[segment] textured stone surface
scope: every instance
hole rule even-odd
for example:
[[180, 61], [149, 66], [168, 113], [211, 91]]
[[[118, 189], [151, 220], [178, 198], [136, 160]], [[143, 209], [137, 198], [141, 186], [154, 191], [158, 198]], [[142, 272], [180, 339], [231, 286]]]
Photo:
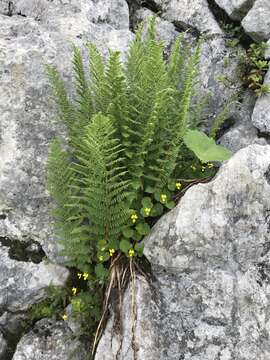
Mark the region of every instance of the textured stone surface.
[[210, 10], [208, 6], [207, 0], [166, 0], [168, 1], [160, 0], [153, 0], [156, 4], [161, 10], [162, 17], [171, 22], [173, 22], [182, 29], [193, 28], [199, 32], [208, 32], [212, 34], [221, 34], [222, 32], [219, 26]]
[[35, 264], [27, 262], [13, 260], [8, 257], [8, 248], [4, 247], [0, 249], [1, 260], [0, 265], [0, 308], [6, 310], [15, 311], [27, 309], [32, 304], [46, 297], [45, 288], [51, 285], [60, 286], [64, 286], [69, 274], [68, 270], [58, 265], [51, 264], [44, 261], [38, 264]]
[[254, 39], [254, 40], [259, 42], [264, 40], [268, 40], [270, 37], [270, 2], [267, 0], [256, 0], [255, 4], [242, 21], [242, 25], [246, 33]]
[[[270, 134], [270, 94], [265, 94], [258, 98], [258, 99], [255, 106], [252, 117], [252, 123], [260, 132]], [[270, 71], [269, 69], [264, 79], [264, 83], [270, 85]]]
[[121, 337], [111, 319], [99, 345], [96, 360], [113, 360], [117, 351], [119, 360], [134, 359], [134, 349], [137, 349], [136, 360], [211, 360], [215, 359], [230, 360], [267, 360], [270, 356], [269, 336], [270, 332], [269, 309], [270, 284], [269, 261], [270, 157], [270, 146], [252, 145], [240, 151], [222, 167], [213, 181], [192, 187], [184, 196], [177, 207], [158, 221], [152, 232], [145, 240], [145, 253], [152, 265], [154, 281], [148, 282], [140, 277], [137, 282], [136, 299], [138, 306], [132, 345], [131, 335], [132, 313], [130, 307], [130, 294], [126, 294], [123, 314], [123, 342], [120, 342]]
[[241, 103], [236, 103], [235, 109], [231, 112], [229, 120], [234, 124], [227, 129], [227, 130], [219, 140], [218, 142], [222, 145], [228, 148], [235, 153], [239, 150], [249, 145], [254, 144], [258, 144], [265, 145], [268, 143], [267, 139], [258, 136], [258, 131], [252, 123], [252, 115], [255, 103], [257, 98], [255, 97], [254, 93], [250, 91], [247, 91], [243, 94]]
[[247, 13], [253, 5], [255, 1], [256, 0], [215, 0], [216, 3], [222, 8], [223, 8], [230, 17], [235, 20], [241, 20]]
[[14, 360], [83, 360], [87, 359], [86, 353], [81, 343], [71, 338], [72, 332], [64, 322], [57, 322], [47, 319], [43, 319], [36, 324], [32, 331], [23, 336], [17, 346], [13, 359]]
[[2, 334], [1, 333], [0, 331], [0, 359], [3, 360], [4, 360], [5, 355], [6, 353], [7, 345], [5, 339], [4, 339]]
[[51, 93], [44, 69], [44, 64], [49, 63], [57, 66], [67, 84], [70, 84], [71, 64], [71, 41], [82, 47], [86, 41], [92, 41], [106, 54], [109, 48], [120, 50], [124, 55], [133, 36], [128, 29], [127, 5], [124, 0], [119, 1], [95, 2], [88, 1], [46, 2], [46, 10], [38, 19], [34, 11], [40, 11], [41, 7], [36, 7], [37, 1], [16, 2], [17, 14], [21, 6], [28, 10], [26, 17], [15, 15], [11, 17], [0, 15], [0, 146], [0, 216], [0, 236], [27, 241], [36, 240], [41, 243], [46, 253], [50, 258], [55, 259], [58, 249], [52, 235], [51, 222], [48, 209], [49, 199], [48, 194], [45, 189], [47, 153], [49, 144], [56, 135], [63, 133], [63, 128], [52, 120], [55, 116], [55, 107], [50, 98]]

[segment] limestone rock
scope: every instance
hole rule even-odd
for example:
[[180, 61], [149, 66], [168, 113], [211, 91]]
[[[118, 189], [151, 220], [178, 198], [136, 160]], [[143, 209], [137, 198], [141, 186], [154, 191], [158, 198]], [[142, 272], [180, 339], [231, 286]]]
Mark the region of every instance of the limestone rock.
[[167, 20], [174, 23], [178, 28], [184, 29], [188, 29], [192, 28], [199, 32], [207, 32], [211, 34], [222, 34], [222, 31], [219, 26], [210, 10], [208, 5], [207, 0], [170, 0], [166, 1], [162, 0], [154, 0], [154, 1], [161, 11], [162, 17]]
[[16, 351], [13, 357], [13, 360], [71, 360], [69, 359], [78, 360], [86, 360], [87, 356], [82, 344], [78, 341], [71, 338], [72, 332], [64, 322], [60, 321], [56, 322], [48, 319], [43, 319], [36, 323], [34, 329], [22, 337], [17, 346]]
[[[266, 94], [262, 95], [257, 101], [253, 112], [252, 118], [252, 122], [253, 124], [260, 132], [270, 134], [270, 94]], [[264, 79], [264, 83], [270, 85], [270, 71], [269, 69]]]
[[6, 354], [7, 346], [5, 339], [4, 339], [2, 334], [1, 333], [0, 331], [0, 359], [4, 360], [5, 354]]
[[253, 38], [257, 42], [270, 39], [270, 2], [267, 0], [256, 0], [255, 4], [242, 21], [242, 25], [246, 33]]
[[215, 0], [216, 3], [222, 8], [223, 8], [230, 17], [235, 20], [241, 20], [247, 13], [253, 5], [255, 1], [256, 0]]
[[270, 332], [269, 309], [270, 284], [269, 259], [270, 157], [270, 146], [252, 145], [236, 153], [220, 170], [215, 178], [207, 184], [200, 184], [189, 189], [176, 208], [160, 219], [154, 227], [151, 234], [145, 239], [145, 254], [152, 265], [152, 281], [137, 277], [136, 288], [137, 319], [132, 333], [132, 316], [130, 292], [126, 292], [123, 308], [123, 338], [118, 331], [111, 318], [99, 345], [96, 360], [113, 360], [118, 351], [118, 360], [129, 360], [134, 358], [134, 348], [137, 360], [211, 360], [219, 358], [223, 360], [267, 360], [270, 356], [270, 349], [268, 340]]
[[[64, 128], [54, 120], [56, 111], [55, 105], [51, 98], [51, 92], [43, 65], [47, 63], [57, 66], [70, 92], [71, 68], [71, 41], [81, 47], [88, 41], [94, 42], [104, 54], [108, 54], [108, 48], [121, 51], [124, 57], [134, 35], [127, 29], [128, 21], [126, 5], [124, 0], [106, 2], [105, 14], [100, 21], [96, 18], [97, 23], [92, 22], [95, 4], [97, 10], [101, 8], [101, 2], [91, 1], [60, 1], [46, 2], [46, 11], [39, 16], [34, 12], [42, 9], [34, 6], [38, 1], [16, 1], [16, 8], [12, 16], [0, 15], [0, 155], [0, 236], [18, 240], [29, 241], [34, 240], [40, 242], [47, 255], [53, 260], [58, 259], [58, 247], [53, 237], [49, 205], [50, 200], [46, 187], [46, 168], [48, 149], [51, 140], [59, 135], [64, 135]], [[18, 15], [23, 9], [26, 17]]]
[[228, 128], [218, 142], [222, 145], [228, 148], [235, 153], [239, 150], [249, 145], [254, 144], [259, 144], [264, 145], [268, 144], [267, 139], [258, 136], [258, 131], [252, 123], [252, 115], [254, 107], [256, 101], [256, 97], [252, 91], [247, 91], [243, 94], [243, 98], [241, 103], [237, 103], [235, 110], [231, 112], [229, 120], [233, 122], [233, 125]]
[[10, 259], [8, 255], [8, 249], [5, 247], [0, 247], [1, 262], [0, 265], [0, 308], [9, 311], [21, 311], [27, 309], [32, 304], [46, 298], [46, 294], [45, 290], [49, 285], [64, 286], [68, 278], [69, 274], [68, 270], [60, 266], [46, 262], [45, 260], [38, 264]]

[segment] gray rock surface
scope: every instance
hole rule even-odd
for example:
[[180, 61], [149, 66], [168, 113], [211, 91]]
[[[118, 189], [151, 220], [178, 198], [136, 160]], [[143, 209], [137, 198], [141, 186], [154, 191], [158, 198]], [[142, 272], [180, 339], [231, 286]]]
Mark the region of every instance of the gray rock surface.
[[0, 359], [3, 360], [4, 360], [5, 354], [6, 354], [7, 346], [6, 342], [2, 334], [1, 333], [0, 331]]
[[239, 151], [224, 165], [211, 183], [194, 186], [188, 190], [177, 207], [159, 220], [152, 232], [145, 240], [145, 253], [152, 265], [152, 282], [138, 277], [136, 290], [137, 318], [132, 336], [132, 314], [130, 294], [126, 294], [122, 316], [124, 338], [118, 332], [111, 319], [99, 345], [96, 360], [114, 360], [117, 352], [119, 360], [134, 360], [134, 349], [137, 349], [135, 359], [140, 360], [211, 360], [215, 359], [230, 360], [265, 360], [270, 358], [269, 334], [270, 336], [269, 307], [270, 285], [269, 260], [270, 161], [270, 146], [253, 145]]
[[[260, 132], [270, 134], [270, 94], [265, 94], [258, 98], [258, 99], [255, 105], [255, 106], [252, 117], [252, 122], [253, 124]], [[270, 71], [269, 69], [264, 79], [264, 83], [270, 85]]]
[[219, 26], [209, 8], [207, 0], [166, 0], [168, 1], [160, 0], [153, 0], [160, 9], [163, 18], [169, 21], [174, 23], [178, 28], [184, 29], [188, 29], [192, 28], [200, 32], [208, 32], [211, 34], [222, 34], [222, 31]]
[[236, 103], [235, 109], [231, 112], [229, 120], [234, 124], [229, 128], [219, 140], [218, 142], [222, 145], [228, 148], [235, 153], [239, 150], [249, 145], [254, 144], [258, 144], [265, 145], [268, 143], [267, 139], [258, 136], [258, 131], [252, 123], [252, 115], [255, 103], [257, 99], [252, 91], [247, 91], [243, 94], [241, 103]]
[[246, 33], [250, 36], [256, 41], [258, 42], [270, 39], [270, 2], [267, 0], [256, 0], [255, 4], [242, 21], [242, 25]]
[[232, 19], [237, 20], [241, 20], [247, 13], [253, 5], [256, 0], [215, 0], [215, 1], [220, 7], [226, 11], [226, 12]]
[[79, 341], [72, 339], [72, 332], [64, 322], [60, 321], [56, 322], [48, 319], [43, 319], [36, 323], [36, 324], [32, 331], [23, 336], [17, 346], [16, 351], [13, 357], [13, 360], [86, 360], [87, 356], [82, 344]]
[[68, 270], [60, 266], [46, 262], [45, 260], [38, 264], [10, 259], [7, 247], [0, 247], [0, 254], [1, 258], [0, 269], [0, 306], [1, 310], [14, 311], [21, 311], [27, 309], [30, 305], [43, 299], [47, 296], [45, 290], [49, 285], [64, 286], [68, 278], [69, 274]]
[[[53, 239], [51, 221], [49, 214], [49, 198], [46, 188], [46, 167], [48, 147], [52, 139], [58, 134], [63, 134], [63, 128], [53, 120], [55, 115], [55, 105], [50, 99], [51, 94], [44, 68], [44, 64], [49, 63], [57, 66], [67, 84], [70, 84], [71, 64], [71, 41], [82, 47], [86, 41], [92, 41], [106, 54], [109, 48], [120, 50], [124, 55], [133, 36], [128, 29], [127, 5], [124, 0], [103, 2], [99, 1], [69, 1], [63, 2], [59, 1], [47, 2], [44, 12], [39, 16], [34, 12], [42, 10], [40, 6], [35, 6], [41, 1], [17, 1], [12, 17], [0, 15], [0, 157], [0, 236], [27, 241], [36, 240], [41, 243], [47, 255], [53, 260], [57, 259], [58, 247]], [[26, 17], [15, 15], [16, 11], [25, 13]], [[1, 12], [3, 12], [3, 1], [0, 5]]]

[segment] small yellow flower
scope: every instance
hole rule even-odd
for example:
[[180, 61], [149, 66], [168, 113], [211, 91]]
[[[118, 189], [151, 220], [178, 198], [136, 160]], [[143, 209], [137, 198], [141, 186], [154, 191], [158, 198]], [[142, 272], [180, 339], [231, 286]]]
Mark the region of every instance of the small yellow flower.
[[65, 315], [62, 315], [62, 318], [65, 322], [68, 318], [67, 314], [63, 314]]
[[196, 171], [196, 166], [195, 165], [191, 165], [190, 168], [194, 171]]
[[99, 257], [99, 261], [103, 261], [104, 257], [102, 255], [100, 256]]
[[135, 223], [137, 221], [138, 217], [138, 215], [136, 214], [132, 214], [131, 217], [132, 222]]
[[77, 291], [77, 288], [73, 287], [72, 290], [72, 294], [75, 295], [76, 295]]
[[165, 203], [167, 200], [167, 195], [165, 194], [161, 194], [160, 197], [161, 202]]
[[133, 257], [135, 253], [133, 249], [130, 249], [128, 252], [129, 257]]
[[77, 273], [78, 278], [79, 278], [80, 280], [83, 275], [82, 273]]
[[206, 166], [202, 166], [201, 169], [202, 172], [204, 172], [206, 168]]
[[115, 252], [115, 249], [111, 248], [113, 249], [109, 249], [109, 253], [111, 257], [112, 257]]
[[144, 212], [146, 216], [149, 216], [151, 211], [151, 208], [144, 208]]
[[175, 187], [176, 185], [176, 189], [180, 190], [182, 186], [183, 185], [179, 182], [176, 182]]
[[83, 278], [85, 281], [89, 278], [89, 274], [86, 272], [83, 273]]
[[213, 168], [214, 166], [214, 164], [212, 163], [208, 163], [207, 165], [209, 169]]

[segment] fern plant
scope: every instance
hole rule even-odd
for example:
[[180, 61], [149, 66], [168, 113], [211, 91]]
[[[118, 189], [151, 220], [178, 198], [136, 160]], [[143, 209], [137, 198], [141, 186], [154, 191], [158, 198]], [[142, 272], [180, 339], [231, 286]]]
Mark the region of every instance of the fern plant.
[[[89, 58], [89, 70], [84, 69], [81, 51], [74, 46], [73, 64], [76, 98], [71, 101], [58, 72], [48, 65], [47, 70], [58, 106], [60, 120], [67, 126], [69, 141], [57, 140], [52, 144], [48, 163], [48, 185], [50, 193], [55, 202], [54, 215], [56, 227], [56, 234], [63, 246], [68, 264], [87, 274], [91, 274], [88, 284], [91, 292], [105, 280], [108, 272], [119, 280], [119, 274], [115, 269], [116, 260], [123, 261], [122, 252], [130, 259], [143, 255], [142, 237], [148, 234], [152, 225], [163, 212], [174, 207], [177, 192], [181, 192], [185, 185], [189, 185], [187, 177], [195, 179], [212, 176], [215, 171], [213, 164], [202, 164], [213, 160], [222, 161], [230, 156], [229, 151], [215, 144], [213, 140], [195, 129], [197, 122], [191, 110], [195, 80], [198, 74], [201, 40], [193, 52], [183, 44], [183, 35], [178, 36], [168, 62], [163, 57], [164, 45], [155, 38], [155, 19], [150, 19], [146, 35], [140, 26], [129, 50], [127, 61], [123, 64], [120, 53], [111, 51], [108, 60], [104, 59], [93, 44], [88, 44]], [[201, 167], [199, 175], [196, 171], [190, 175], [194, 162]], [[76, 289], [74, 295], [79, 296]], [[109, 289], [113, 283], [111, 279]]]

